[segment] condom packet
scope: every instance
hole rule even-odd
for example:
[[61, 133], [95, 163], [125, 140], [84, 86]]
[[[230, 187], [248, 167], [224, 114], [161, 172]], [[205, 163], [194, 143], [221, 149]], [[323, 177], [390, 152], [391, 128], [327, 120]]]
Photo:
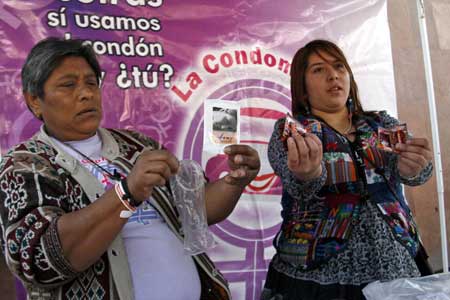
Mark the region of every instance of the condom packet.
[[284, 126], [280, 129], [282, 130], [280, 138], [284, 145], [287, 150], [287, 139], [295, 133], [305, 136], [307, 132], [308, 133], [316, 133], [320, 131], [320, 122], [316, 121], [311, 121], [304, 125], [297, 120], [289, 113], [287, 113], [285, 119]]
[[381, 150], [397, 153], [400, 152], [394, 148], [397, 143], [406, 143], [408, 136], [408, 132], [406, 122], [395, 126], [389, 129], [381, 127], [378, 128], [378, 138], [377, 147]]
[[210, 153], [223, 154], [223, 149], [228, 145], [240, 143], [240, 104], [235, 101], [231, 101], [211, 99], [207, 99], [204, 103], [204, 128], [203, 151]]

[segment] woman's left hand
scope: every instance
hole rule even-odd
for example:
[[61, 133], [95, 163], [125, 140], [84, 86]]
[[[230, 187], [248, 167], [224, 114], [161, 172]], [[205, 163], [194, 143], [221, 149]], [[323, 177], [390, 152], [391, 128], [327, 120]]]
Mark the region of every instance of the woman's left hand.
[[225, 181], [229, 184], [233, 185], [237, 185], [243, 187], [247, 185], [255, 178], [258, 173], [260, 169], [260, 161], [259, 156], [257, 151], [251, 147], [246, 145], [239, 145], [231, 145], [226, 147], [224, 151], [228, 156], [228, 164], [230, 168], [230, 173], [225, 177]]
[[432, 158], [432, 154], [428, 140], [429, 139], [423, 138], [409, 138], [405, 144], [400, 143], [396, 144], [395, 149], [399, 151], [398, 162], [398, 168], [399, 172], [402, 177], [413, 177], [419, 174], [428, 164]]

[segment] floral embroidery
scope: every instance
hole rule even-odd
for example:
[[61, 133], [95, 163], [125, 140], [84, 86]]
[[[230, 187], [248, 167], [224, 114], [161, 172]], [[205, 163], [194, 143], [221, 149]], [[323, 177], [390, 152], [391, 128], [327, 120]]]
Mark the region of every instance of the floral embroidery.
[[22, 239], [24, 236], [26, 231], [24, 227], [18, 227], [15, 231], [15, 236], [17, 240], [22, 240]]
[[22, 245], [21, 250], [23, 251], [29, 248], [30, 244], [30, 241], [35, 237], [35, 233], [32, 231], [28, 231], [23, 240], [22, 241]]
[[26, 251], [22, 251], [21, 254], [21, 258], [24, 260], [28, 260], [30, 258], [28, 252]]
[[53, 200], [58, 207], [62, 206], [61, 205], [61, 202], [64, 200], [65, 196], [66, 195], [61, 195], [57, 197], [56, 197], [49, 195], [45, 194], [44, 197], [47, 200], [51, 203]]
[[101, 275], [105, 270], [105, 263], [103, 259], [101, 258], [95, 263], [94, 268], [94, 270], [97, 275]]
[[75, 186], [70, 180], [66, 180], [68, 181], [65, 181], [65, 188], [67, 197], [70, 204], [70, 207], [72, 211], [76, 211], [86, 206], [83, 202], [82, 199], [82, 192], [81, 188], [79, 184], [75, 184]]
[[8, 240], [8, 247], [9, 251], [13, 254], [16, 254], [17, 253], [19, 248], [17, 243], [13, 240]]
[[[61, 248], [56, 229], [57, 216], [80, 209], [89, 204], [88, 197], [70, 173], [56, 163], [56, 150], [50, 146], [39, 140], [39, 136], [17, 146], [4, 156], [0, 163], [0, 203], [2, 211], [0, 225], [4, 234], [0, 240], [2, 248], [9, 256], [8, 264], [11, 269], [19, 278], [27, 283], [30, 293], [42, 293], [41, 285], [48, 285], [44, 292], [52, 299], [108, 299], [112, 297], [109, 292], [113, 290], [112, 282], [107, 279], [111, 277], [107, 255], [103, 257], [90, 268], [81, 274], [77, 273], [61, 253]], [[126, 161], [132, 159], [137, 156], [137, 149], [141, 150], [144, 145], [150, 148], [159, 148], [158, 144], [146, 137], [121, 131], [110, 131], [122, 151], [119, 155], [119, 159]], [[221, 283], [225, 284], [223, 276], [215, 276]], [[222, 288], [214, 286], [213, 292], [222, 292]], [[136, 143], [133, 139], [138, 139], [141, 143]], [[209, 275], [205, 282], [209, 281]]]
[[30, 267], [28, 263], [24, 262], [22, 262], [21, 266], [22, 264], [22, 269], [25, 271], [29, 271], [30, 269]]
[[34, 226], [36, 228], [34, 229], [38, 229], [42, 228], [43, 224], [42, 222], [36, 222]]
[[28, 214], [25, 219], [25, 224], [30, 227], [37, 221], [37, 216], [33, 214]]
[[1, 188], [6, 195], [4, 202], [5, 206], [8, 210], [8, 220], [11, 221], [15, 220], [18, 216], [20, 210], [26, 208], [26, 200], [28, 196], [26, 191], [24, 188], [25, 181], [22, 175], [18, 175], [14, 176], [11, 174], [7, 174], [0, 183]]
[[41, 271], [45, 271], [50, 270], [50, 265], [48, 264], [47, 257], [46, 257], [41, 245], [37, 245], [35, 249], [34, 262], [34, 263]]

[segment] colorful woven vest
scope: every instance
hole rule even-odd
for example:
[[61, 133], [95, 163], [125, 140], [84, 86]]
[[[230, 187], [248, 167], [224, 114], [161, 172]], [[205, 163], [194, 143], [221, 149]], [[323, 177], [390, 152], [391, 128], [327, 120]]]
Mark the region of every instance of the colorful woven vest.
[[[301, 269], [306, 270], [312, 269], [323, 263], [343, 250], [347, 243], [353, 226], [359, 222], [359, 212], [363, 201], [370, 201], [377, 206], [399, 242], [406, 247], [413, 257], [416, 255], [419, 244], [418, 240], [417, 227], [403, 196], [399, 180], [390, 174], [387, 168], [390, 154], [376, 148], [377, 137], [376, 133], [380, 122], [376, 117], [354, 119], [358, 137], [355, 143], [350, 143], [347, 139], [322, 122], [320, 126], [315, 126], [313, 132], [321, 139], [323, 146], [323, 157], [327, 172], [327, 179], [324, 185], [314, 198], [307, 201], [295, 200], [285, 191], [282, 196], [282, 210], [283, 224], [274, 244], [281, 259]], [[305, 125], [318, 120], [300, 118], [300, 122]], [[364, 164], [356, 162], [358, 157], [364, 158]], [[379, 173], [384, 172], [388, 183]]]

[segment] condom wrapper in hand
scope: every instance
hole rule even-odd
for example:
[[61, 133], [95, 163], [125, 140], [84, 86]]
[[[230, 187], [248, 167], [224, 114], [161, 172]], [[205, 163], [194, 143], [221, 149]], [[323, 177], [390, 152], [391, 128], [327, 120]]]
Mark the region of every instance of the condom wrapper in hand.
[[204, 103], [204, 128], [203, 151], [213, 154], [224, 154], [223, 149], [228, 145], [240, 143], [240, 104], [235, 101], [231, 101], [211, 99], [207, 99]]
[[202, 253], [216, 245], [214, 238], [208, 227], [205, 202], [205, 179], [203, 171], [200, 165], [196, 162], [192, 160], [181, 160], [178, 173], [170, 179], [170, 185], [174, 199], [175, 205], [179, 213], [182, 226], [182, 230], [184, 237], [184, 246], [185, 252], [191, 255], [196, 255]]
[[320, 122], [316, 121], [308, 122], [306, 124], [302, 124], [288, 113], [287, 112], [285, 119], [284, 126], [280, 129], [282, 130], [280, 138], [284, 145], [287, 150], [287, 139], [295, 133], [297, 133], [303, 136], [307, 133], [320, 132]]
[[398, 152], [395, 148], [396, 143], [406, 143], [408, 136], [407, 124], [400, 124], [388, 129], [381, 127], [378, 128], [378, 138], [377, 147], [382, 150], [396, 153]]

